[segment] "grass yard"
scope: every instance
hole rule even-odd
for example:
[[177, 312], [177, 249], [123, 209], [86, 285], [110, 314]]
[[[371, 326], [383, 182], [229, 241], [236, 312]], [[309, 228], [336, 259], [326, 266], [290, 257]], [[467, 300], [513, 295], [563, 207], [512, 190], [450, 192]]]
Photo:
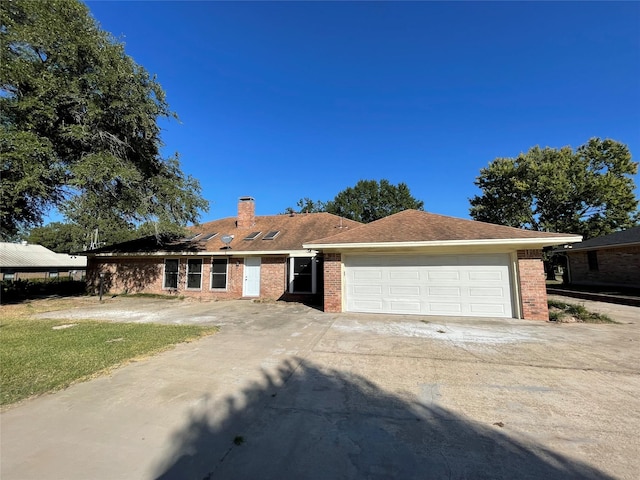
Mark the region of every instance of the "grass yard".
[[[8, 405], [29, 397], [64, 388], [75, 382], [90, 378], [134, 359], [164, 351], [179, 343], [196, 339], [217, 332], [215, 327], [129, 323], [116, 323], [93, 321], [72, 321], [31, 319], [31, 315], [43, 310], [32, 304], [1, 307], [0, 315], [0, 405]], [[61, 302], [62, 309], [67, 305]]]

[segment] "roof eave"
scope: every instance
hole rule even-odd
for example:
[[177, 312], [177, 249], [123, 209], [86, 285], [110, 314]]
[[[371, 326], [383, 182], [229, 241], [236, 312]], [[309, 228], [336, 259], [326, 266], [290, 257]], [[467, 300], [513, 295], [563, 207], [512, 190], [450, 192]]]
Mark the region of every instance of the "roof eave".
[[582, 236], [563, 236], [565, 237], [537, 238], [489, 239], [473, 240], [459, 240], [404, 242], [373, 242], [345, 243], [303, 244], [303, 248], [321, 250], [326, 249], [341, 250], [372, 249], [370, 248], [381, 249], [422, 248], [434, 247], [479, 246], [499, 246], [497, 245], [524, 247], [529, 248], [541, 248], [554, 245], [581, 242]]
[[285, 255], [300, 254], [300, 252], [311, 253], [311, 249], [305, 248], [289, 250], [268, 250], [252, 251], [242, 250], [244, 251], [230, 249], [213, 251], [168, 251], [146, 252], [114, 252], [94, 253], [86, 252], [87, 256], [98, 257], [164, 257], [187, 256], [246, 256], [269, 255]]

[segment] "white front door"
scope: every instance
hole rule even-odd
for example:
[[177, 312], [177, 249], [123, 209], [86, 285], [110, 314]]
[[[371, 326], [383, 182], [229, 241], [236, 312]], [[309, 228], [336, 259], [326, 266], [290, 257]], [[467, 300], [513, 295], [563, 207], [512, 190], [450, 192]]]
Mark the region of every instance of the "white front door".
[[243, 296], [248, 297], [258, 297], [260, 294], [260, 275], [261, 257], [245, 257], [244, 270]]

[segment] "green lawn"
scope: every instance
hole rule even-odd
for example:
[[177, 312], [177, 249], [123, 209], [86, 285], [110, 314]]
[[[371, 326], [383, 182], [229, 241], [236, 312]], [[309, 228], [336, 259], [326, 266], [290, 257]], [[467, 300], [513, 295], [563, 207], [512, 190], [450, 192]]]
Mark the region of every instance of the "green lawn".
[[[178, 343], [196, 339], [218, 331], [215, 327], [100, 322], [94, 321], [41, 320], [28, 318], [28, 305], [24, 312], [13, 312], [9, 315], [2, 315], [0, 326], [0, 405], [7, 405], [28, 397], [64, 388], [75, 382], [89, 378], [134, 359], [163, 351]], [[68, 328], [54, 329], [58, 326], [76, 324]]]

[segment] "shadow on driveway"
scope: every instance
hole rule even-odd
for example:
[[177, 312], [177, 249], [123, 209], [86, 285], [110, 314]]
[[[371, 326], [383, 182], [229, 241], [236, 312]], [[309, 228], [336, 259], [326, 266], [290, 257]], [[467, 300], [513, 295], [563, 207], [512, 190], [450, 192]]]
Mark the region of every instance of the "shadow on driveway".
[[192, 411], [185, 427], [172, 435], [172, 453], [159, 460], [155, 476], [159, 480], [188, 479], [391, 479], [438, 479], [442, 478], [471, 479], [602, 479], [613, 478], [587, 465], [557, 454], [538, 444], [524, 443], [509, 437], [507, 430], [495, 425], [484, 425], [464, 418], [432, 403], [426, 405], [383, 391], [365, 378], [342, 371], [324, 368], [307, 361], [298, 359], [281, 363], [275, 375], [264, 374], [264, 381], [254, 384], [239, 395], [215, 403], [206, 395]]

